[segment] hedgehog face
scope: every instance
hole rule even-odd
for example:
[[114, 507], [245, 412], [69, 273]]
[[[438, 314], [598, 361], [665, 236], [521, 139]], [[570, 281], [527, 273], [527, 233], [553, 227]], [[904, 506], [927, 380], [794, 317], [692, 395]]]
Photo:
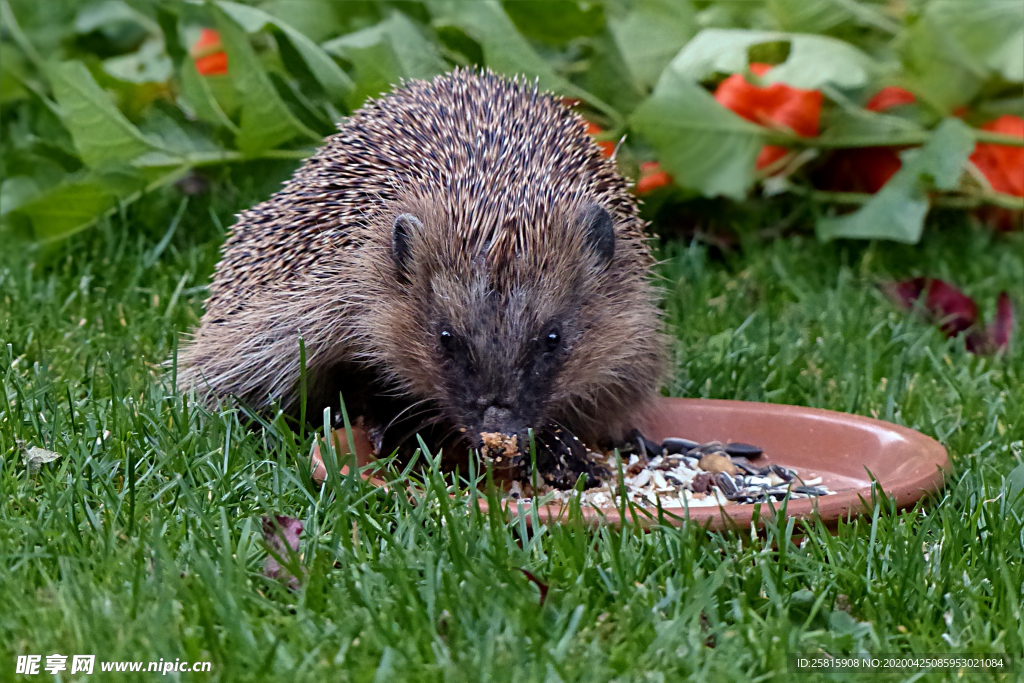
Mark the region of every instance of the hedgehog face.
[[[391, 311], [392, 329], [400, 335], [393, 348], [406, 350], [388, 361], [398, 381], [418, 399], [427, 399], [438, 408], [444, 421], [480, 446], [482, 432], [516, 436], [519, 449], [528, 448], [530, 432], [573, 421], [593, 400], [594, 380], [607, 383], [623, 374], [621, 363], [635, 360], [635, 330], [621, 324], [630, 313], [622, 308], [645, 298], [630, 290], [635, 278], [624, 277], [615, 262], [635, 257], [627, 248], [617, 255], [614, 225], [608, 211], [592, 203], [553, 217], [545, 227], [532, 226], [527, 238], [498, 232], [477, 250], [451, 244], [452, 227], [438, 227], [407, 213], [395, 217], [390, 248], [394, 279], [402, 283], [402, 304]], [[408, 339], [416, 338], [415, 350], [410, 353]]]
[[[549, 424], [553, 418], [551, 409], [562, 371], [578, 337], [578, 322], [571, 309], [546, 302], [538, 302], [526, 288], [503, 292], [492, 288], [473, 288], [468, 304], [471, 316], [459, 315], [450, 304], [452, 298], [440, 296], [427, 324], [434, 343], [433, 363], [438, 374], [440, 391], [433, 399], [441, 406], [447, 420], [460, 429], [479, 447], [482, 433], [498, 433], [518, 437], [518, 445], [524, 449], [529, 442], [529, 429], [536, 431]], [[447, 283], [438, 282], [438, 291], [445, 291]]]

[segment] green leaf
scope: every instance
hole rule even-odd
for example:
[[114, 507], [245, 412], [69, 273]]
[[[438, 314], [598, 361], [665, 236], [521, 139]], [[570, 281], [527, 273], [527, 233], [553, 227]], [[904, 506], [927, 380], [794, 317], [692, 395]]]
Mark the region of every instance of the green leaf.
[[969, 3], [949, 0], [936, 0], [925, 6], [921, 17], [908, 29], [899, 44], [906, 72], [913, 83], [913, 89], [924, 100], [942, 112], [950, 112], [961, 106], [971, 103], [991, 76], [998, 74], [1008, 81], [1019, 83], [1024, 81], [1024, 14], [1017, 3], [1000, 0], [975, 0]]
[[819, 219], [816, 226], [819, 239], [826, 240], [840, 238], [863, 239], [884, 239], [911, 244], [918, 243], [929, 207], [927, 196], [911, 173], [900, 176], [901, 171], [894, 175], [878, 193], [862, 207], [853, 213], [837, 217], [824, 217]]
[[826, 118], [824, 131], [817, 139], [824, 146], [833, 147], [890, 146], [916, 143], [920, 140], [923, 127], [914, 121], [897, 116], [879, 113], [857, 108], [837, 108]]
[[79, 34], [86, 34], [99, 30], [111, 30], [118, 24], [128, 24], [137, 26], [141, 30], [154, 35], [159, 35], [159, 25], [143, 13], [133, 8], [120, 0], [105, 0], [107, 1], [86, 6], [75, 17], [74, 26], [75, 32]]
[[1008, 2], [1004, 0], [973, 0], [969, 3], [958, 0], [936, 0], [926, 6], [925, 15], [936, 27], [950, 38], [965, 59], [975, 70], [983, 73], [993, 71], [999, 73], [1008, 81], [1017, 82], [1024, 81], [1024, 12], [1019, 2]]
[[77, 150], [85, 164], [91, 167], [100, 168], [116, 164], [129, 163], [143, 155], [154, 152], [168, 152], [143, 135], [117, 108], [105, 92], [101, 89], [82, 62], [66, 62], [50, 66], [49, 74], [56, 99], [62, 110], [62, 119], [72, 136]]
[[301, 57], [312, 74], [332, 99], [341, 100], [354, 88], [354, 84], [347, 74], [336, 64], [324, 50], [305, 35], [287, 23], [261, 10], [225, 0], [221, 0], [217, 5], [250, 34], [263, 30], [267, 26], [274, 26], [286, 37]]
[[352, 109], [360, 106], [368, 97], [376, 97], [404, 79], [429, 79], [446, 70], [447, 66], [434, 45], [421, 34], [419, 30], [409, 19], [399, 12], [394, 12], [390, 17], [376, 25], [335, 39], [323, 44], [324, 49], [353, 63], [356, 75], [356, 89], [349, 94], [346, 102]]
[[201, 128], [191, 125], [185, 125], [169, 113], [170, 109], [152, 108], [147, 114], [144, 120], [140, 122], [140, 129], [151, 139], [160, 141], [165, 146], [179, 152], [188, 163], [193, 156], [226, 151], [204, 134]]
[[5, 179], [0, 185], [0, 217], [5, 215], [25, 204], [40, 194], [41, 190], [37, 181], [29, 176], [15, 176]]
[[912, 244], [919, 241], [929, 206], [928, 189], [951, 190], [956, 188], [966, 162], [974, 147], [974, 141], [969, 128], [957, 118], [943, 120], [924, 147], [901, 152], [902, 167], [886, 184], [882, 189], [857, 211], [843, 216], [822, 218], [817, 222], [818, 236], [825, 241], [836, 238], [885, 239]]
[[573, 0], [546, 0], [542, 2], [522, 2], [518, 0], [505, 0], [502, 4], [503, 9], [521, 33], [529, 38], [553, 45], [562, 45], [575, 38], [594, 36], [603, 31], [605, 23], [603, 7], [596, 3], [583, 4]]
[[108, 59], [103, 62], [104, 71], [116, 78], [133, 83], [163, 83], [169, 79], [173, 71], [173, 65], [165, 49], [163, 38], [152, 38], [147, 40], [133, 53]]
[[90, 226], [117, 204], [117, 194], [109, 183], [97, 174], [91, 173], [69, 179], [15, 210], [30, 220], [35, 238], [39, 241], [49, 241], [66, 237]]
[[779, 82], [803, 89], [819, 89], [829, 84], [844, 89], [858, 88], [867, 84], [869, 77], [876, 68], [872, 59], [855, 47], [837, 39], [818, 35], [734, 29], [706, 29], [698, 34], [673, 60], [671, 66], [677, 73], [694, 81], [701, 81], [716, 72], [732, 73], [745, 71], [748, 65], [748, 49], [756, 45], [777, 42], [788, 42], [790, 47], [787, 59], [771, 70], [763, 79], [768, 83]]
[[185, 171], [184, 167], [157, 170], [152, 182], [146, 185], [146, 174], [125, 168], [103, 172], [87, 171], [75, 174], [12, 211], [29, 219], [36, 240], [46, 242], [65, 238], [91, 226], [104, 217], [116, 211], [119, 202], [129, 202], [140, 197], [142, 193], [174, 182], [182, 177]]
[[458, 27], [481, 45], [487, 66], [495, 72], [511, 76], [525, 74], [536, 78], [543, 89], [585, 101], [617, 120], [622, 118], [613, 107], [594, 95], [576, 86], [559, 76], [518, 31], [499, 3], [492, 0], [483, 0], [471, 2], [459, 2], [451, 0], [435, 0], [428, 4], [437, 23]]
[[1011, 504], [1017, 504], [1024, 508], [1024, 497], [1021, 496], [1024, 491], [1024, 463], [1014, 468], [1006, 477], [1006, 500]]
[[380, 25], [386, 33], [403, 72], [403, 77], [409, 79], [429, 79], [447, 70], [448, 66], [441, 56], [434, 43], [424, 37], [415, 24], [400, 12], [395, 12]]
[[23, 84], [27, 77], [25, 60], [20, 52], [9, 43], [0, 43], [0, 103], [4, 104], [28, 97], [30, 92]]
[[943, 121], [935, 130], [930, 140], [919, 150], [908, 150], [901, 155], [904, 164], [912, 168], [916, 168], [919, 176], [923, 178], [930, 178], [931, 184], [937, 189], [944, 191], [955, 190], [965, 165], [975, 146], [975, 142], [970, 128], [959, 119], [950, 118]]
[[[316, 43], [320, 43], [330, 38], [352, 29], [346, 27], [353, 19], [357, 22], [364, 18], [359, 15], [369, 9], [364, 5], [357, 8], [355, 1], [339, 2], [335, 0], [264, 0], [259, 6], [270, 15], [286, 20], [293, 28], [299, 31]], [[381, 3], [369, 3], [375, 5]]]
[[241, 119], [236, 141], [240, 150], [247, 154], [254, 154], [273, 148], [302, 135], [320, 143], [321, 137], [298, 120], [289, 109], [275, 89], [261, 62], [249, 42], [247, 35], [235, 21], [222, 11], [215, 11], [216, 22], [225, 51], [228, 56], [229, 72], [241, 102]]
[[910, 84], [917, 96], [944, 113], [948, 113], [972, 100], [981, 89], [982, 78], [958, 59], [946, 40], [936, 32], [929, 29], [929, 20], [922, 19], [908, 30], [903, 59]]
[[179, 29], [177, 9], [164, 4], [156, 6], [156, 19], [160, 34], [164, 40], [166, 50], [171, 59], [173, 64], [178, 64], [189, 56], [183, 45]]
[[754, 168], [757, 155], [764, 143], [764, 130], [721, 106], [709, 92], [687, 77], [679, 74], [670, 66], [661, 77], [652, 95], [640, 105], [630, 118], [630, 126], [657, 150], [660, 163], [674, 178], [678, 185], [697, 190], [707, 196], [722, 195], [737, 199], [742, 198], [754, 180]]
[[[9, 149], [4, 151], [3, 166], [3, 173], [6, 180], [13, 180], [21, 177], [30, 178], [35, 186], [41, 191], [60, 182], [67, 176], [67, 172], [63, 166], [45, 154], [50, 153], [61, 154], [53, 149], [46, 149], [39, 145], [33, 145], [34, 150], [26, 149]], [[15, 135], [11, 136], [10, 141], [16, 145], [27, 144], [29, 135]], [[9, 207], [5, 204], [0, 210], [7, 211]], [[67, 153], [73, 154], [73, 149], [69, 149]], [[43, 131], [36, 131], [37, 135]]]
[[637, 0], [626, 15], [609, 19], [609, 26], [637, 86], [644, 91], [651, 91], [663, 70], [695, 34], [696, 26], [694, 12], [690, 3], [682, 0]]
[[848, 9], [834, 0], [768, 0], [765, 7], [781, 30], [810, 33], [823, 33], [850, 20], [853, 16]]
[[1021, 57], [1024, 53], [1024, 30], [1003, 43], [999, 50], [992, 53], [989, 57], [988, 63], [1001, 72], [1006, 80], [1014, 82], [1024, 82], [1024, 61]]
[[213, 93], [207, 79], [199, 74], [192, 59], [186, 58], [182, 63], [180, 74], [181, 95], [196, 117], [214, 126], [226, 128], [237, 136], [239, 129], [223, 110]]
[[578, 79], [579, 84], [588, 91], [608, 102], [618, 110], [627, 113], [631, 112], [647, 93], [646, 88], [643, 92], [638, 88], [613, 36], [610, 32], [606, 31], [588, 40], [592, 53], [587, 61], [587, 68]]
[[[358, 45], [355, 39], [346, 49], [337, 49], [337, 54], [343, 55], [353, 64], [356, 88], [350, 92], [344, 103], [353, 111], [369, 99], [377, 97], [391, 90], [393, 85], [401, 81], [403, 70], [398, 58], [389, 42], [379, 33], [374, 40], [367, 40], [364, 45]], [[348, 34], [356, 39], [371, 36], [359, 36], [355, 34]], [[374, 31], [375, 26], [364, 31]]]

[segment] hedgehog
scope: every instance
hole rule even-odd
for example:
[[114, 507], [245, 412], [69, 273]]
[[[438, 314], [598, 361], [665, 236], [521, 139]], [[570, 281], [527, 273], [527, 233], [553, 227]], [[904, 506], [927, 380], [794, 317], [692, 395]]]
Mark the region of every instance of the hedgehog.
[[343, 402], [350, 415], [359, 415], [379, 451], [395, 448], [427, 432], [436, 443], [460, 443], [479, 450], [488, 436], [500, 435], [500, 448], [524, 451], [532, 436], [542, 433], [587, 444], [622, 442], [658, 392], [665, 365], [665, 345], [644, 222], [628, 184], [587, 133], [585, 120], [560, 100], [526, 79], [502, 77], [487, 70], [462, 69], [425, 81], [409, 81], [354, 112], [270, 199], [238, 215], [213, 276], [201, 323], [179, 355], [179, 385], [211, 406], [231, 396], [254, 409], [316, 415]]

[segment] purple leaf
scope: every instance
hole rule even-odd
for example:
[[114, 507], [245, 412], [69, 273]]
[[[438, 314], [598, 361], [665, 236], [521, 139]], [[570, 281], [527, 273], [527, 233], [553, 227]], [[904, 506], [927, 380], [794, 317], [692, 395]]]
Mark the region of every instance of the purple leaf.
[[942, 280], [918, 277], [889, 285], [887, 289], [891, 297], [904, 308], [911, 309], [920, 301], [928, 315], [936, 321], [942, 331], [948, 336], [954, 336], [970, 328], [977, 320], [978, 314], [975, 302], [955, 287]]
[[1011, 302], [1005, 291], [999, 295], [995, 320], [985, 329], [978, 329], [978, 310], [974, 301], [952, 285], [942, 280], [920, 277], [884, 285], [884, 289], [895, 302], [909, 310], [920, 304], [929, 318], [935, 322], [946, 335], [951, 337], [967, 331], [965, 344], [968, 351], [977, 354], [987, 354], [1006, 348], [1009, 344], [1014, 323], [1014, 316]]
[[1014, 323], [1014, 314], [1012, 305], [1009, 297], [1006, 292], [1001, 292], [997, 301], [997, 305], [996, 316], [989, 328], [989, 335], [997, 350], [1006, 349], [1009, 345]]
[[268, 551], [264, 566], [264, 576], [285, 581], [290, 589], [296, 590], [299, 586], [300, 579], [291, 573], [288, 568], [281, 565], [282, 561], [287, 563], [298, 553], [299, 537], [303, 529], [302, 521], [286, 516], [262, 517], [262, 527], [264, 538]]

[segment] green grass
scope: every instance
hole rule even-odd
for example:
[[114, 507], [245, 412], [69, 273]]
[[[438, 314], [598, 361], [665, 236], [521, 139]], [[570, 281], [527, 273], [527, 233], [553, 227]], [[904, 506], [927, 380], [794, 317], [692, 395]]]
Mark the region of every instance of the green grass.
[[[300, 440], [279, 422], [269, 429], [247, 429], [234, 412], [204, 415], [173, 392], [160, 364], [172, 355], [176, 337], [195, 323], [221, 238], [209, 215], [212, 209], [223, 222], [264, 191], [214, 183], [213, 197], [192, 201], [159, 258], [152, 259], [179, 201], [157, 198], [41, 257], [20, 247], [3, 250], [0, 274], [0, 554], [0, 680], [12, 679], [16, 654], [96, 654], [99, 660], [210, 660], [213, 674], [181, 675], [182, 680], [672, 681], [686, 675], [705, 680], [786, 680], [786, 652], [1024, 652], [1024, 509], [1008, 504], [1003, 477], [1021, 461], [1024, 444], [1024, 358], [1019, 341], [1007, 357], [981, 358], [889, 304], [875, 286], [883, 278], [922, 274], [952, 278], [991, 310], [998, 291], [1024, 292], [1021, 234], [996, 237], [952, 219], [932, 225], [920, 246], [829, 244], [794, 237], [745, 248], [714, 262], [703, 247], [670, 242], [663, 249], [667, 318], [677, 338], [677, 368], [667, 390], [673, 394], [793, 403], [873, 415], [921, 430], [948, 446], [956, 468], [940, 497], [902, 514], [879, 498], [872, 515], [840, 526], [834, 535], [815, 525], [769, 526], [765, 537], [682, 528], [589, 530], [573, 524], [528, 529], [450, 501], [436, 476], [412, 503], [400, 486], [384, 492], [347, 477], [317, 490], [304, 469], [311, 437]], [[264, 576], [260, 516], [286, 514], [305, 521], [301, 550], [309, 578], [297, 593]], [[31, 477], [22, 462], [22, 445], [48, 448], [64, 456]], [[526, 569], [551, 587], [541, 607], [539, 589], [519, 569]], [[110, 674], [110, 680], [153, 680], [153, 675]]]

